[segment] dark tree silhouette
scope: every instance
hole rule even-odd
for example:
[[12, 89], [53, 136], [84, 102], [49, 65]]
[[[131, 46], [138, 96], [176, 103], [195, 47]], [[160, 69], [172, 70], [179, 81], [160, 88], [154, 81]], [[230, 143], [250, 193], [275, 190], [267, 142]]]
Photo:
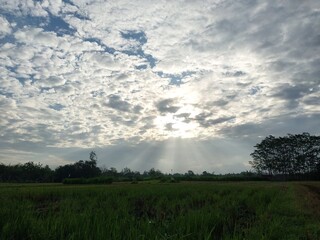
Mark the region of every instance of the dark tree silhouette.
[[90, 154], [89, 158], [91, 162], [95, 163], [96, 166], [97, 161], [98, 157], [97, 159], [97, 154], [93, 151], [91, 151]]
[[275, 137], [271, 135], [267, 137], [258, 144], [254, 146], [256, 149], [251, 155], [254, 160], [249, 162], [257, 172], [272, 174], [284, 174], [289, 175], [296, 174], [315, 173], [320, 172], [320, 136], [312, 136], [308, 133], [294, 135], [290, 134], [284, 137]]
[[48, 165], [44, 166], [41, 165], [43, 164], [31, 162], [24, 163], [26, 164], [8, 165], [0, 164], [0, 181], [7, 182], [48, 182], [52, 181], [53, 177], [53, 172], [49, 167]]
[[187, 170], [189, 171], [185, 174], [189, 176], [194, 176], [195, 175], [193, 171], [191, 170]]
[[101, 174], [101, 170], [97, 167], [97, 157], [96, 152], [92, 151], [89, 156], [90, 160], [88, 161], [81, 160], [73, 164], [63, 165], [65, 166], [59, 166], [55, 171], [55, 181], [61, 181], [66, 178], [87, 178], [96, 177], [100, 175]]
[[152, 168], [147, 172], [147, 176], [154, 178], [160, 177], [164, 174], [159, 170], [154, 168]]

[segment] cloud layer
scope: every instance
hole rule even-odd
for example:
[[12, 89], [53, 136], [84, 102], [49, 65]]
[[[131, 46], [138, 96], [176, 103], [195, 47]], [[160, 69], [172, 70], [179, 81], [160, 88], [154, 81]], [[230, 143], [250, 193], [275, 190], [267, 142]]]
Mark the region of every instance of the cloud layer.
[[[320, 4], [316, 1], [231, 1], [227, 0], [197, 1], [118, 1], [114, 2], [94, 1], [16, 1], [3, 2], [0, 7], [0, 109], [3, 114], [0, 120], [0, 150], [11, 158], [3, 157], [6, 162], [23, 160], [13, 155], [15, 151], [34, 151], [36, 145], [39, 149], [96, 148], [103, 149], [122, 144], [136, 144], [137, 149], [146, 142], [166, 142], [173, 138], [191, 139], [195, 142], [222, 139], [252, 139], [259, 140], [259, 136], [292, 132], [299, 130], [319, 134], [320, 90], [319, 52], [320, 48]], [[225, 165], [238, 163], [230, 155]], [[249, 159], [237, 159], [241, 164]], [[182, 161], [177, 157], [174, 161]]]

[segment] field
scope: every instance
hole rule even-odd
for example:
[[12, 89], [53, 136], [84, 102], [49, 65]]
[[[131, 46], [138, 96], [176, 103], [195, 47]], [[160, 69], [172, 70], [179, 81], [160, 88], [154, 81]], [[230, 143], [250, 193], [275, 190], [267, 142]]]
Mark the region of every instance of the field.
[[320, 239], [320, 182], [265, 183], [267, 182], [211, 183], [181, 182], [168, 184], [154, 183], [141, 183], [137, 184], [121, 183], [116, 183], [109, 185], [73, 185], [51, 184], [6, 184], [0, 185], [0, 239], [140, 239], [264, 239], [268, 240], [277, 239]]

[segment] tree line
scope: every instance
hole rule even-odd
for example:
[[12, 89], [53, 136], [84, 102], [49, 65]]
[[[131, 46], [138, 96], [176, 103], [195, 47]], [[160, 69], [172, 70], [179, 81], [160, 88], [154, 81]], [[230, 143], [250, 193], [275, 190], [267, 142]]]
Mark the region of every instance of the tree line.
[[[307, 133], [293, 135], [289, 134], [283, 137], [275, 137], [270, 135], [254, 146], [256, 150], [250, 155], [253, 159], [250, 163], [254, 172], [248, 171], [235, 174], [230, 174], [218, 175], [204, 171], [200, 174], [195, 174], [191, 169], [184, 173], [177, 173], [171, 174], [163, 173], [159, 170], [152, 168], [142, 173], [138, 171], [134, 171], [127, 167], [118, 172], [116, 168], [99, 168], [97, 165], [97, 154], [92, 150], [89, 155], [89, 160], [80, 160], [72, 164], [60, 166], [53, 170], [47, 165], [43, 166], [41, 163], [28, 162], [24, 164], [8, 165], [0, 164], [0, 182], [62, 182], [67, 179], [94, 179], [93, 183], [100, 183], [110, 182], [107, 178], [117, 181], [141, 181], [151, 179], [159, 179], [163, 181], [184, 180], [209, 181], [230, 180], [240, 181], [251, 180], [270, 180], [266, 175], [273, 176], [277, 175], [296, 176], [308, 176], [300, 179], [309, 179], [320, 180], [320, 136], [313, 136]], [[81, 180], [79, 182], [90, 182]]]
[[262, 174], [277, 175], [281, 174], [286, 175], [320, 175], [320, 136], [314, 136], [307, 133], [300, 134], [288, 134], [287, 136], [279, 137], [275, 137], [271, 135], [262, 140], [261, 142], [254, 146], [255, 150], [251, 155], [253, 159], [250, 163], [255, 171]]
[[29, 162], [24, 164], [8, 165], [0, 164], [0, 182], [50, 182], [79, 183], [109, 183], [112, 181], [127, 181], [136, 182], [157, 179], [161, 182], [173, 182], [193, 180], [197, 181], [228, 180], [260, 180], [260, 178], [255, 174], [251, 172], [244, 172], [236, 174], [216, 174], [213, 172], [204, 171], [200, 174], [194, 173], [191, 169], [184, 173], [171, 173], [173, 174], [164, 173], [157, 169], [152, 168], [143, 172], [134, 171], [127, 167], [124, 168], [120, 171], [113, 167], [109, 168], [99, 168], [97, 165], [97, 155], [93, 150], [89, 156], [89, 160], [80, 160], [72, 164], [60, 166], [53, 170], [47, 165], [44, 166], [39, 163]]

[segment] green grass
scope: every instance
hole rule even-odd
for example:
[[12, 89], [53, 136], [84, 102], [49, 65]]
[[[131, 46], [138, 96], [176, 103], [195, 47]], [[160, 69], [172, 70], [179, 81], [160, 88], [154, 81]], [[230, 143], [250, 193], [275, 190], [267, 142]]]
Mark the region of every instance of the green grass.
[[95, 178], [67, 178], [63, 180], [63, 184], [110, 184], [114, 181], [113, 180], [112, 178], [104, 177], [97, 177]]
[[147, 239], [264, 239], [268, 240], [277, 239], [320, 239], [320, 221], [307, 206], [304, 199], [299, 196], [301, 185], [294, 183], [282, 183], [245, 182], [241, 183], [193, 183], [163, 184], [126, 184], [114, 183], [110, 185], [72, 185], [48, 184], [0, 185], [0, 239]]

